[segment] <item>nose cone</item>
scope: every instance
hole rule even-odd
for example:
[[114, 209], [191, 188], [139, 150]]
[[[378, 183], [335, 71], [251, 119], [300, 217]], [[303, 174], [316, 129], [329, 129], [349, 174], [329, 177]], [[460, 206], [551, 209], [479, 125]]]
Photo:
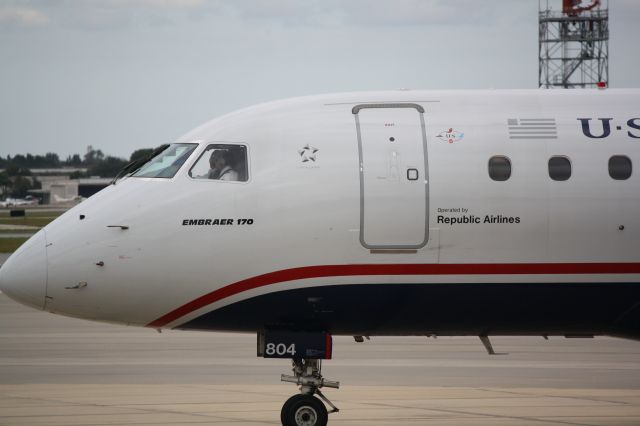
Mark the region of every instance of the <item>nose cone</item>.
[[41, 310], [44, 308], [47, 276], [46, 242], [45, 233], [41, 230], [26, 242], [13, 254], [9, 258], [0, 269], [0, 290], [8, 296], [18, 302]]

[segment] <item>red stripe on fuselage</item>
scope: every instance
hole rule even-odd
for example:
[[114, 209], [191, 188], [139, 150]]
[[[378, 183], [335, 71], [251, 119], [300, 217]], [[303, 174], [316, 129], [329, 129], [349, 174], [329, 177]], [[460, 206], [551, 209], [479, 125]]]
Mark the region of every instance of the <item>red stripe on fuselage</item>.
[[311, 266], [288, 269], [260, 275], [236, 282], [204, 295], [172, 311], [148, 324], [147, 327], [155, 328], [162, 327], [200, 308], [245, 291], [273, 284], [296, 280], [314, 278], [348, 276], [397, 275], [511, 275], [572, 274], [640, 274], [640, 263], [534, 263], [532, 264], [368, 264]]

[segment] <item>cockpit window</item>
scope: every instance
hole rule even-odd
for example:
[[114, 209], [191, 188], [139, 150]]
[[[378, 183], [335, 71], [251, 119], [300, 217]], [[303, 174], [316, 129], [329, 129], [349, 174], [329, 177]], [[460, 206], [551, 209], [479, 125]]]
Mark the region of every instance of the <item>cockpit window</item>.
[[172, 178], [196, 148], [198, 144], [171, 144], [169, 147], [145, 164], [136, 172], [131, 176], [138, 177], [163, 178]]
[[194, 165], [189, 172], [189, 176], [195, 179], [203, 179], [225, 181], [239, 181], [244, 182], [248, 180], [247, 161], [247, 147], [242, 145], [218, 144], [213, 144], [208, 146]]

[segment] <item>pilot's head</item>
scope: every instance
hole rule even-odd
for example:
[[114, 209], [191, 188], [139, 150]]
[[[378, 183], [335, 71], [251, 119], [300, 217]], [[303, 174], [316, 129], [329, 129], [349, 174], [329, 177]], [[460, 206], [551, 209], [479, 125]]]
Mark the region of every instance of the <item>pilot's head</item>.
[[211, 169], [216, 169], [220, 170], [230, 163], [229, 152], [228, 150], [219, 149], [213, 151], [210, 157], [209, 161]]

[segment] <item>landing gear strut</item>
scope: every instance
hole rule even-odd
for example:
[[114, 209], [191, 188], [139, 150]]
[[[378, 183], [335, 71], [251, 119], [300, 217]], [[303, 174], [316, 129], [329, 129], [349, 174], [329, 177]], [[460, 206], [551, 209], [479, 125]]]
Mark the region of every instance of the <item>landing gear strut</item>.
[[[320, 390], [324, 386], [332, 388], [339, 388], [339, 382], [325, 380], [321, 374], [321, 359], [306, 359], [292, 359], [293, 375], [282, 375], [280, 380], [297, 384], [300, 388], [301, 393], [290, 398], [285, 403], [281, 411], [281, 421], [283, 426], [326, 426], [328, 419], [328, 414], [338, 412], [338, 408], [328, 400]], [[328, 413], [327, 409], [320, 399], [330, 406], [332, 410]], [[313, 395], [318, 395], [318, 399]]]
[[281, 411], [281, 421], [284, 426], [326, 426], [328, 419], [328, 411], [322, 400], [332, 409], [330, 413], [339, 412], [338, 408], [329, 401], [319, 389], [323, 387], [339, 388], [339, 382], [326, 380], [321, 376], [321, 359], [331, 359], [332, 351], [332, 336], [327, 332], [294, 332], [283, 330], [267, 330], [257, 334], [257, 356], [267, 358], [287, 358], [292, 360], [293, 375], [281, 375], [281, 381], [294, 383], [300, 387], [300, 394], [293, 396], [286, 401]]

